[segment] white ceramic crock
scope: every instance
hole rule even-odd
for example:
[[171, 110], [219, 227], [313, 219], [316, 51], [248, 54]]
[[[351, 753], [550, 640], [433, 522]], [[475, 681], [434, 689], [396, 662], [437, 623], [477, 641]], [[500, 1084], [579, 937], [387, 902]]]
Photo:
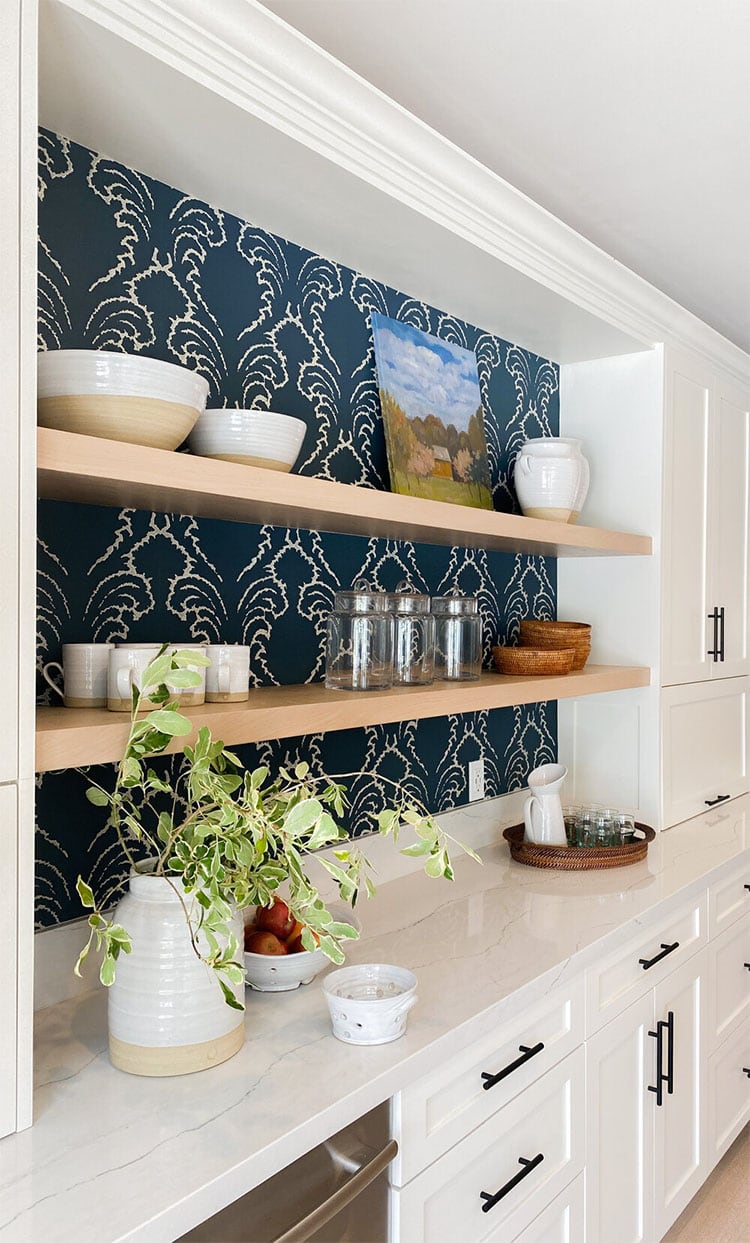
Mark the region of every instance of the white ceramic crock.
[[[130, 933], [133, 953], [121, 955], [117, 961], [116, 978], [108, 993], [109, 1047], [112, 1064], [134, 1075], [161, 1076], [187, 1074], [219, 1064], [234, 1055], [244, 1043], [244, 1013], [227, 1006], [214, 971], [200, 960], [193, 950], [181, 900], [167, 878], [150, 875], [132, 875], [128, 891], [119, 904], [114, 918]], [[243, 927], [239, 912], [230, 926], [241, 948]], [[244, 988], [240, 984], [233, 990], [240, 1004], [244, 999]], [[190, 911], [195, 899], [184, 898]]]
[[516, 457], [514, 482], [520, 505], [525, 516], [565, 522], [577, 521], [587, 494], [590, 476], [589, 465], [581, 450], [581, 441], [553, 436], [526, 441]]

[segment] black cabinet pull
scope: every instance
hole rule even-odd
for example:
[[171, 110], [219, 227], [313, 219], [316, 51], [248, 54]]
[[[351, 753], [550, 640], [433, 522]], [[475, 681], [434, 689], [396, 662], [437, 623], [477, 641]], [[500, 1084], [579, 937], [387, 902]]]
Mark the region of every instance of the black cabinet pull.
[[674, 1088], [674, 1012], [668, 1011], [666, 1023], [667, 1035], [667, 1073], [666, 1077], [667, 1089], [668, 1094], [673, 1094]]
[[729, 794], [725, 794], [716, 797], [715, 799], [707, 800], [703, 800], [707, 806], [713, 806], [724, 801], [728, 800], [731, 796]]
[[643, 966], [644, 970], [649, 969], [679, 947], [679, 941], [672, 944], [661, 943], [661, 952], [651, 959], [639, 959], [639, 964]]
[[745, 1073], [750, 1079], [750, 1068], [743, 1068], [743, 1073]]
[[506, 1066], [499, 1072], [492, 1074], [488, 1072], [482, 1072], [481, 1076], [484, 1081], [483, 1088], [488, 1090], [539, 1053], [544, 1049], [544, 1042], [540, 1042], [532, 1047], [520, 1045], [519, 1050], [521, 1056]]
[[539, 1153], [532, 1160], [522, 1157], [518, 1159], [519, 1163], [523, 1168], [498, 1191], [494, 1194], [484, 1192], [480, 1192], [480, 1198], [486, 1202], [482, 1206], [483, 1213], [489, 1211], [544, 1160], [543, 1154]]
[[744, 965], [745, 969], [750, 970], [750, 962], [745, 962]]
[[649, 1036], [656, 1039], [656, 1085], [648, 1085], [648, 1091], [652, 1092], [656, 1094], [656, 1106], [661, 1107], [663, 1103], [662, 1087], [667, 1078], [663, 1073], [662, 1069], [663, 1053], [663, 1030], [667, 1025], [666, 1021], [658, 1020], [656, 1027], [656, 1031], [649, 1031]]
[[750, 892], [750, 884], [744, 884], [744, 889]]
[[723, 605], [719, 611], [719, 661], [724, 663], [725, 657], [725, 609]]
[[719, 660], [719, 645], [718, 634], [719, 612], [716, 607], [707, 616], [708, 620], [713, 620], [713, 647], [707, 650], [707, 655], [712, 658], [715, 663]]

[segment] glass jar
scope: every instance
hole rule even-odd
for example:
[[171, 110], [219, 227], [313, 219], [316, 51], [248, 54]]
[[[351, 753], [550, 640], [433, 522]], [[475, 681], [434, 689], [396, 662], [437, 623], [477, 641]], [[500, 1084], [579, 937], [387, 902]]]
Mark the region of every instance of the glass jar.
[[432, 598], [432, 609], [435, 619], [435, 678], [449, 680], [476, 680], [480, 677], [482, 655], [481, 622], [476, 598], [453, 596]]
[[430, 609], [430, 596], [412, 590], [406, 582], [399, 584], [396, 591], [388, 595], [388, 607], [394, 618], [394, 685], [429, 685], [434, 680], [435, 621]]
[[368, 587], [357, 587], [335, 593], [334, 608], [327, 621], [325, 686], [330, 689], [367, 690], [387, 689], [393, 685], [393, 618], [388, 609], [388, 598], [384, 593], [371, 591]]

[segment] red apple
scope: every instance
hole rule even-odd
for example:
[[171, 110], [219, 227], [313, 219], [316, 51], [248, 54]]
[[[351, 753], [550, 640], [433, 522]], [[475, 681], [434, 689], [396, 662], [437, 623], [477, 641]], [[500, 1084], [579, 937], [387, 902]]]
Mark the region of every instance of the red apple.
[[282, 939], [286, 938], [294, 925], [294, 919], [290, 915], [288, 905], [281, 898], [274, 898], [272, 905], [266, 908], [260, 908], [256, 911], [255, 922], [258, 929], [270, 932]]
[[264, 930], [252, 932], [244, 945], [247, 952], [274, 956], [287, 954], [287, 945], [271, 932]]

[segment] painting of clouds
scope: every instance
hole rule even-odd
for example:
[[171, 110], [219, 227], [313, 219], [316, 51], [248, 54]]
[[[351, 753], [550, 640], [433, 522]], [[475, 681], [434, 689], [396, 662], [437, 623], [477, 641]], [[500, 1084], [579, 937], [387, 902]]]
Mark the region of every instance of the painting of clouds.
[[392, 491], [488, 509], [493, 508], [476, 358], [473, 352], [433, 336], [407, 324], [373, 313], [371, 317], [381, 407], [384, 423]]

